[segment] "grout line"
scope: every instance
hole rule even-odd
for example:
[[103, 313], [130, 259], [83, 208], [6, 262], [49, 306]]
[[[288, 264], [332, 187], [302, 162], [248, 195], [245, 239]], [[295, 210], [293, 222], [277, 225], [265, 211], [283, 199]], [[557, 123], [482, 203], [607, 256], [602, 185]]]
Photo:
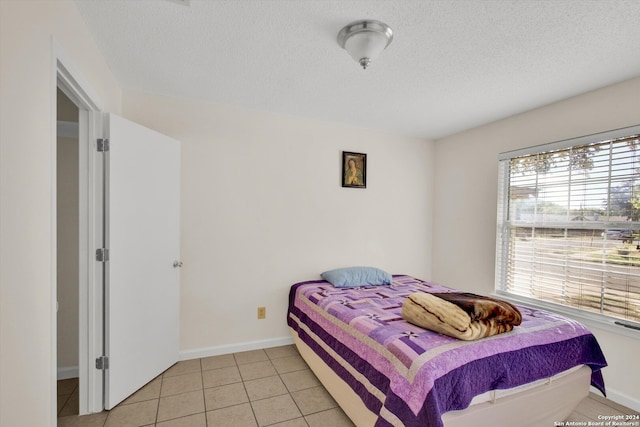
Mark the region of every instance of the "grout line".
[[260, 424], [255, 413], [253, 403], [250, 398], [244, 378], [243, 378], [241, 372], [240, 375], [242, 382], [243, 387], [248, 400], [249, 406], [251, 409], [252, 414], [257, 426], [260, 426]]
[[156, 408], [156, 413], [154, 425], [158, 423], [159, 408], [160, 404], [160, 400], [162, 396], [162, 390], [164, 383], [164, 374], [166, 370], [159, 375], [160, 379], [160, 389], [158, 395], [157, 403]]
[[202, 365], [202, 358], [199, 358], [200, 370], [200, 376], [202, 387], [202, 394], [204, 410], [205, 421], [205, 425], [208, 426], [207, 412], [207, 408], [205, 392], [204, 379]]
[[293, 396], [291, 391], [290, 391], [286, 385], [286, 383], [282, 380], [280, 372], [277, 371], [277, 368], [276, 371], [278, 372], [278, 376], [285, 386], [285, 390], [286, 389], [291, 399], [298, 410], [301, 416], [305, 423], [308, 427], [308, 421], [307, 423], [306, 417], [299, 405], [298, 403]]
[[582, 412], [578, 410], [574, 410], [574, 412], [568, 416], [570, 417], [575, 414], [580, 415], [580, 420], [583, 421], [598, 421], [590, 417]]

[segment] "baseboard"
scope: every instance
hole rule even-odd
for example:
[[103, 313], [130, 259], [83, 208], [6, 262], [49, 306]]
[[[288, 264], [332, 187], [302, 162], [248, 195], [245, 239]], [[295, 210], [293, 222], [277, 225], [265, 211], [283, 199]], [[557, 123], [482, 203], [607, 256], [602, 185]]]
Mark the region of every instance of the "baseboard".
[[77, 366], [73, 366], [69, 367], [58, 367], [57, 370], [57, 379], [60, 380], [72, 378], [78, 378], [79, 376], [79, 367]]
[[607, 399], [636, 411], [640, 412], [640, 401], [635, 397], [633, 397], [609, 388], [607, 388]]
[[179, 361], [187, 360], [239, 352], [254, 350], [294, 344], [291, 336], [285, 336], [287, 337], [274, 338], [270, 339], [231, 344], [179, 351]]
[[57, 136], [62, 137], [79, 139], [79, 123], [77, 122], [57, 121]]

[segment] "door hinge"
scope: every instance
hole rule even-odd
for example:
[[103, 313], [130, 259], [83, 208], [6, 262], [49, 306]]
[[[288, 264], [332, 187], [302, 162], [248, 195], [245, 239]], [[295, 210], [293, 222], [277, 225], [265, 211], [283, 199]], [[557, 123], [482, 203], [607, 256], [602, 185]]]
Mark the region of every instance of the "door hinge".
[[104, 138], [101, 138], [97, 139], [97, 151], [100, 152], [105, 152], [109, 151], [109, 139]]
[[96, 250], [96, 261], [101, 262], [105, 262], [109, 260], [109, 250], [105, 248], [100, 248]]
[[101, 356], [97, 358], [96, 357], [95, 363], [96, 369], [101, 370], [105, 370], [109, 368], [109, 364], [108, 362], [109, 360], [107, 356]]

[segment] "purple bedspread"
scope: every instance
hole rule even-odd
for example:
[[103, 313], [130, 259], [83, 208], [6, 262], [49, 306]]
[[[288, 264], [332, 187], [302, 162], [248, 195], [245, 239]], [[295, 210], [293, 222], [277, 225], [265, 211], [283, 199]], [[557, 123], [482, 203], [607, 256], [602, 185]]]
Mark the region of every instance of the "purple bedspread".
[[510, 388], [552, 376], [578, 365], [586, 364], [592, 368], [591, 383], [604, 393], [604, 385], [600, 369], [607, 364], [594, 335], [582, 324], [550, 312], [519, 306], [524, 321], [512, 331], [475, 341], [462, 341], [420, 328], [405, 321], [401, 316], [402, 301], [413, 292], [447, 292], [453, 290], [408, 276], [395, 276], [391, 286], [351, 288], [336, 288], [324, 281], [310, 281], [293, 285], [290, 292], [288, 324], [311, 349], [358, 394], [369, 409], [379, 415], [376, 426], [442, 426], [441, 415], [449, 411], [467, 408], [473, 397], [490, 390]]

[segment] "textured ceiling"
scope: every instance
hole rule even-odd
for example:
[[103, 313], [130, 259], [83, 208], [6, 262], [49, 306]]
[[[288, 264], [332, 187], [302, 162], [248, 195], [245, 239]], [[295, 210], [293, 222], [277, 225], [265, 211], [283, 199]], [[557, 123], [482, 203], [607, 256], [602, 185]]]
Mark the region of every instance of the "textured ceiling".
[[[640, 75], [640, 0], [562, 0], [544, 1], [522, 0], [421, 0], [356, 1], [284, 0], [191, 0], [185, 4], [178, 0], [77, 0], [77, 5], [114, 73], [124, 87], [157, 94], [200, 99], [212, 102], [337, 122], [399, 134], [435, 139]], [[367, 18], [380, 20], [393, 27], [394, 41], [367, 70], [362, 70], [336, 42], [336, 34], [348, 22]]]

